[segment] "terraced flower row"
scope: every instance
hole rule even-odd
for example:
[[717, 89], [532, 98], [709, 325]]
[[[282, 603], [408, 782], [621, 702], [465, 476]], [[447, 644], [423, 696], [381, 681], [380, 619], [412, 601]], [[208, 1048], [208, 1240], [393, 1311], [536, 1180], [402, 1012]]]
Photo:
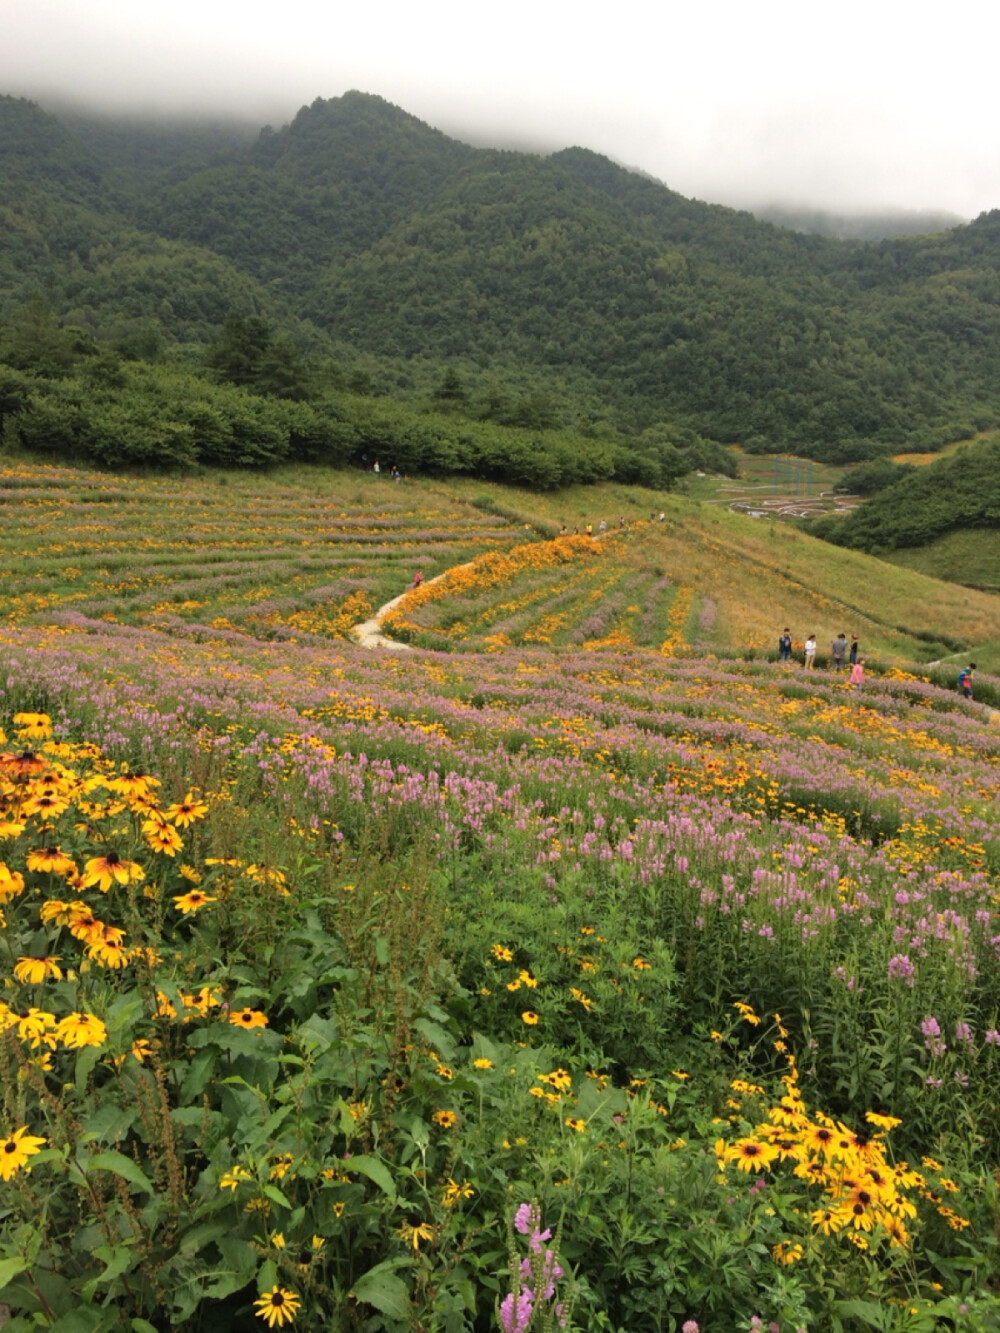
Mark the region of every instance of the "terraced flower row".
[[418, 497], [404, 485], [359, 475], [353, 483], [290, 473], [285, 481], [268, 484], [229, 475], [184, 481], [122, 478], [66, 467], [0, 467], [0, 624], [53, 621], [72, 626], [93, 620], [148, 625], [185, 635], [204, 629], [268, 638], [341, 637], [422, 570], [431, 574], [489, 548], [504, 549], [518, 537], [510, 524], [422, 488]]

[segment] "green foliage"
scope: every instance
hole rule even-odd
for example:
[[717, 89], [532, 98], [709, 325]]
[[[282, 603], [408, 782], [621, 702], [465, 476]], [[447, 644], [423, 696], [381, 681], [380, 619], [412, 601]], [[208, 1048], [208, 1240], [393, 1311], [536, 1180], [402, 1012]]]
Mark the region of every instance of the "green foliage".
[[[475, 149], [458, 143], [376, 97], [351, 93], [304, 108], [287, 127], [263, 130], [253, 144], [237, 129], [74, 123], [76, 135], [31, 104], [2, 98], [0, 312], [8, 314], [41, 289], [63, 325], [76, 325], [133, 356], [155, 356], [165, 347], [214, 348], [219, 369], [259, 392], [298, 400], [310, 391], [302, 354], [335, 355], [347, 371], [321, 371], [320, 379], [415, 400], [422, 395], [453, 411], [528, 430], [609, 425], [624, 442], [657, 422], [697, 434], [705, 442], [680, 453], [688, 468], [719, 471], [725, 460], [713, 440], [848, 464], [878, 459], [907, 446], [933, 450], [997, 423], [1000, 406], [991, 352], [1000, 334], [1000, 291], [996, 271], [1000, 215], [991, 213], [949, 232], [863, 244], [795, 234], [734, 211], [691, 201], [581, 148], [547, 157]], [[220, 328], [231, 315], [267, 323], [271, 339], [244, 368]], [[678, 473], [672, 434], [654, 462], [664, 486]]]
[[957, 453], [908, 472], [886, 487], [879, 487], [877, 493], [842, 520], [826, 526], [823, 535], [842, 544], [870, 552], [878, 552], [923, 545], [957, 529], [1000, 527], [1000, 439], [961, 448]]
[[913, 465], [895, 463], [886, 458], [875, 461], [861, 464], [851, 469], [844, 477], [837, 489], [847, 493], [870, 496], [884, 490], [914, 471]]

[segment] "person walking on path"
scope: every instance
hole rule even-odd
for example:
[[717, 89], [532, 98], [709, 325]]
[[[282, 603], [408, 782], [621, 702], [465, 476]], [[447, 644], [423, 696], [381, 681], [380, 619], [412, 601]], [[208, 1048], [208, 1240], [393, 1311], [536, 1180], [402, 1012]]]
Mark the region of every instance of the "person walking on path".
[[376, 477], [378, 477], [380, 473], [380, 466], [378, 460], [376, 459], [373, 466], [373, 472]]
[[976, 669], [976, 663], [971, 663], [960, 671], [958, 677], [958, 686], [965, 698], [971, 700], [972, 698], [972, 677], [973, 673]]
[[778, 648], [779, 662], [785, 662], [789, 661], [791, 655], [792, 641], [789, 628], [787, 626], [778, 640]]
[[844, 660], [847, 650], [847, 643], [845, 634], [842, 631], [832, 643], [831, 648], [832, 665], [835, 672], [839, 672], [843, 670]]
[[860, 694], [862, 690], [864, 673], [863, 671], [864, 659], [858, 659], [851, 665], [850, 680], [850, 685], [856, 692]]
[[422, 583], [422, 571], [417, 571], [414, 576], [413, 583], [413, 588], [419, 588]]
[[859, 648], [857, 635], [852, 633], [849, 654], [849, 662], [851, 666], [855, 665], [858, 661]]
[[804, 644], [804, 665], [806, 669], [813, 669], [816, 650], [816, 637], [814, 633], [810, 633]]

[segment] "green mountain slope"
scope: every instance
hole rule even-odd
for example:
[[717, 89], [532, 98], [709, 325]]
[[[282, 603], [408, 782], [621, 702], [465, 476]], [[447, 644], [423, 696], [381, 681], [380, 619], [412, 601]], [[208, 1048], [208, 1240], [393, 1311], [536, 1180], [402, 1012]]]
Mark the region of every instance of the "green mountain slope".
[[664, 423], [718, 440], [847, 463], [908, 447], [934, 448], [1000, 422], [1000, 384], [993, 351], [1000, 336], [1000, 212], [944, 234], [863, 244], [796, 234], [733, 210], [695, 202], [580, 147], [544, 158], [462, 145], [377, 97], [352, 93], [310, 105], [279, 131], [266, 129], [249, 145], [231, 134], [191, 133], [189, 155], [177, 135], [153, 143], [154, 171], [125, 125], [103, 134], [84, 127], [84, 143], [32, 105], [4, 99], [0, 160], [6, 227], [0, 243], [0, 313], [41, 290], [57, 311], [103, 336], [125, 321], [145, 321], [166, 342], [209, 342], [228, 309], [266, 316], [315, 348], [337, 345], [385, 367], [400, 389], [449, 363], [531, 390], [548, 383], [562, 403], [563, 424], [593, 418], [600, 401], [617, 430], [632, 434]]
[[966, 447], [925, 467], [909, 470], [897, 481], [872, 496], [844, 518], [818, 520], [815, 530], [843, 545], [871, 552], [890, 552], [900, 548], [920, 547], [960, 530], [1000, 528], [1000, 437]]

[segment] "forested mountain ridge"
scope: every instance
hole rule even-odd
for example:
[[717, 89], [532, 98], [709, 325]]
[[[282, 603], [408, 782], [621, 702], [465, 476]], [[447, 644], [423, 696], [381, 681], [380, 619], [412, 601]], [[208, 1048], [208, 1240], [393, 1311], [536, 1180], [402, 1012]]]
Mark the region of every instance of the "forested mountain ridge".
[[544, 157], [463, 145], [377, 97], [351, 93], [303, 108], [289, 125], [244, 142], [233, 129], [148, 138], [156, 167], [143, 163], [140, 129], [104, 133], [82, 124], [76, 136], [33, 104], [0, 98], [0, 319], [40, 291], [58, 316], [140, 356], [211, 344], [228, 312], [264, 317], [308, 351], [356, 356], [395, 368], [386, 380], [405, 389], [410, 365], [419, 385], [450, 367], [527, 392], [543, 383], [555, 394], [539, 417], [572, 427], [604, 415], [621, 438], [686, 432], [759, 450], [790, 450], [821, 459], [852, 461], [907, 448], [930, 448], [1000, 423], [1000, 382], [994, 353], [1000, 336], [1000, 212], [939, 235], [870, 243], [834, 241], [758, 222], [750, 214], [694, 201], [581, 147]]

